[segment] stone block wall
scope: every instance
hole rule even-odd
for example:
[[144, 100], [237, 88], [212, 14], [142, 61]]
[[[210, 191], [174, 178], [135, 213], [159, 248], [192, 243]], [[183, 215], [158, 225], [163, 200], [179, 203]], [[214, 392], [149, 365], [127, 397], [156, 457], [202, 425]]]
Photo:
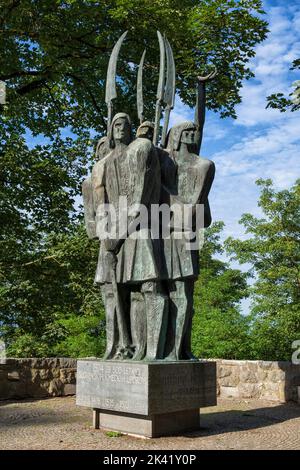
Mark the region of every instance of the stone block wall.
[[69, 395], [74, 395], [76, 391], [76, 367], [77, 363], [76, 359], [62, 358], [29, 358], [19, 359], [10, 358], [0, 361], [0, 400], [11, 399], [51, 397]]
[[290, 362], [254, 361], [221, 360], [217, 359], [218, 395], [221, 397], [232, 397], [240, 399], [245, 399], [250, 398], [271, 400], [281, 402], [291, 401], [300, 402], [300, 398], [299, 394], [300, 388], [300, 365], [294, 365]]
[[[252, 399], [264, 399], [279, 402], [292, 401], [300, 403], [300, 365], [294, 365], [288, 362], [251, 361], [223, 360], [216, 358], [217, 368], [217, 379], [218, 395], [223, 398]], [[76, 369], [77, 363], [76, 359], [66, 358], [32, 358], [20, 359], [8, 358], [0, 362], [0, 400], [11, 399], [51, 397], [69, 395], [74, 395], [76, 391]]]

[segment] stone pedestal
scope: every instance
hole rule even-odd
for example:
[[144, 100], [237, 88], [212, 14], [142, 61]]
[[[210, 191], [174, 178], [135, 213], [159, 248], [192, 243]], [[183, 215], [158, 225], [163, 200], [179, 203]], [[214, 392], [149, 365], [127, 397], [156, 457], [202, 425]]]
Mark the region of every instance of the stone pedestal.
[[155, 437], [172, 434], [199, 428], [200, 419], [199, 408], [216, 405], [216, 366], [215, 362], [197, 361], [190, 361], [168, 362], [163, 361], [147, 362], [120, 361], [80, 360], [77, 364], [77, 405], [91, 407], [94, 411], [94, 428], [102, 428], [149, 437]]

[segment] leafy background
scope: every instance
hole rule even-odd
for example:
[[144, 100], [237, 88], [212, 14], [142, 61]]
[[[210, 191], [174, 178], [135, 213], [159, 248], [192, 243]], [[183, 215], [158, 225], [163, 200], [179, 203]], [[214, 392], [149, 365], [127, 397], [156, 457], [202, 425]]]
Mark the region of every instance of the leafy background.
[[[107, 64], [113, 44], [124, 30], [129, 29], [128, 40], [122, 50], [118, 67], [118, 98], [116, 109], [127, 110], [137, 125], [135, 98], [136, 65], [146, 45], [145, 87], [146, 117], [153, 118], [158, 60], [156, 29], [166, 33], [171, 40], [177, 67], [177, 115], [173, 112], [173, 123], [191, 113], [186, 106], [194, 106], [195, 77], [216, 65], [219, 73], [207, 89], [208, 121], [208, 138], [203, 147], [209, 157], [210, 147], [218, 150], [215, 160], [222, 159], [219, 175], [226, 178], [226, 153], [214, 112], [225, 118], [225, 133], [240, 107], [246, 80], [260, 73], [254, 57], [269, 30], [261, 1], [185, 0], [146, 0], [142, 3], [131, 0], [94, 1], [0, 0], [0, 79], [7, 83], [7, 105], [0, 105], [0, 177], [1, 181], [0, 276], [0, 313], [1, 335], [11, 356], [100, 356], [105, 348], [105, 317], [99, 290], [92, 286], [99, 246], [87, 239], [83, 226], [79, 195], [82, 181], [92, 165], [95, 141], [106, 131], [106, 107], [104, 101], [104, 86]], [[291, 355], [291, 341], [299, 337], [299, 276], [297, 280], [299, 217], [299, 184], [284, 192], [276, 190], [267, 182], [261, 182], [260, 217], [245, 215], [241, 221], [248, 232], [248, 240], [223, 239], [232, 234], [219, 221], [207, 231], [205, 248], [200, 252], [202, 271], [196, 287], [193, 347], [196, 354], [203, 357], [289, 359]], [[252, 305], [248, 316], [243, 315], [241, 300], [250, 295]], [[248, 273], [229, 262], [228, 255], [247, 264]], [[244, 163], [238, 149], [233, 147], [231, 155], [237, 157], [231, 168]], [[266, 105], [259, 103], [258, 123]], [[225, 181], [216, 180], [216, 194]], [[246, 117], [240, 113], [245, 123], [251, 114], [251, 106]], [[250, 275], [255, 276], [249, 289]], [[252, 149], [252, 142], [243, 143]], [[221, 213], [227, 217], [228, 208]]]

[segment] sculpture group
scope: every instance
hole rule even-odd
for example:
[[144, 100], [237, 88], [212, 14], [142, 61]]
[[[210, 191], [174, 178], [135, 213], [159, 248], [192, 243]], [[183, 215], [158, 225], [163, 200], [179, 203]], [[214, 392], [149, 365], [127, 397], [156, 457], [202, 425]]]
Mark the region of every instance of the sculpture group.
[[[107, 135], [99, 140], [96, 150], [96, 161], [91, 176], [83, 182], [83, 193], [86, 229], [89, 237], [100, 240], [100, 247], [95, 282], [100, 286], [106, 313], [106, 326], [107, 344], [104, 359], [149, 360], [167, 360], [172, 361], [194, 359], [191, 350], [191, 335], [193, 312], [193, 297], [194, 283], [199, 274], [199, 250], [189, 248], [187, 240], [192, 241], [196, 227], [196, 207], [201, 204], [204, 209], [203, 227], [210, 226], [211, 218], [208, 197], [215, 171], [213, 162], [199, 156], [205, 113], [205, 82], [215, 76], [214, 72], [205, 77], [198, 77], [195, 122], [185, 122], [174, 126], [168, 131], [170, 113], [174, 106], [175, 86], [175, 65], [170, 43], [158, 32], [160, 51], [160, 70], [154, 123], [144, 118], [142, 75], [145, 56], [145, 50], [138, 69], [137, 94], [137, 107], [140, 124], [134, 137], [130, 117], [124, 112], [113, 113], [113, 101], [116, 97], [116, 68], [118, 53], [127, 33], [121, 36], [114, 48], [109, 62], [106, 86], [106, 101], [108, 108], [108, 120]], [[178, 225], [171, 212], [169, 227], [169, 236], [165, 237], [161, 219], [154, 216], [151, 208], [163, 204], [168, 207], [189, 205], [192, 209], [189, 226]], [[128, 210], [126, 229], [123, 233], [119, 217], [112, 222], [117, 236], [104, 238], [99, 235], [108, 219], [102, 208], [109, 203], [119, 213], [121, 198], [126, 198]], [[144, 207], [148, 216], [146, 225], [137, 224], [139, 212], [136, 208], [140, 205]], [[161, 138], [159, 143], [160, 121], [164, 107], [164, 119]], [[153, 235], [152, 225], [159, 226], [158, 236]]]

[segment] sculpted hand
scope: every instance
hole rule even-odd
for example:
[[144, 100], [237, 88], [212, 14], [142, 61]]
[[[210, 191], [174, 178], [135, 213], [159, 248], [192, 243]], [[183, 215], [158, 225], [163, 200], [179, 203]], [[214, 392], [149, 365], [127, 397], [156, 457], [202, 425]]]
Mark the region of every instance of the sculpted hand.
[[210, 72], [208, 75], [204, 76], [197, 76], [198, 81], [204, 83], [213, 79], [217, 75], [217, 71], [216, 67], [214, 67], [214, 71]]
[[107, 239], [104, 241], [106, 250], [113, 252], [114, 252], [119, 243], [119, 240], [115, 239]]
[[105, 255], [105, 262], [108, 268], [111, 269], [115, 270], [117, 263], [117, 257], [112, 251], [108, 251]]

